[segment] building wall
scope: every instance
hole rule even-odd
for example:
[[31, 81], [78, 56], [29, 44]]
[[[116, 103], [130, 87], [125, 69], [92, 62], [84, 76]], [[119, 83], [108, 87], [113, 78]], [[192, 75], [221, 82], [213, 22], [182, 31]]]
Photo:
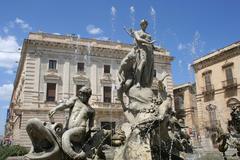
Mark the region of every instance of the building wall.
[[196, 97], [195, 89], [195, 85], [187, 83], [188, 84], [183, 84], [175, 87], [173, 88], [174, 98], [176, 113], [177, 118], [185, 120], [184, 121], [185, 125], [187, 128], [188, 133], [191, 137], [192, 142], [194, 146], [198, 146], [199, 145], [198, 134], [198, 128], [197, 109], [197, 105], [195, 95]]
[[[203, 145], [211, 145], [215, 142], [203, 139], [211, 139], [212, 133], [205, 128], [211, 127], [210, 118], [210, 114], [208, 110], [207, 111], [207, 106], [212, 105], [216, 107], [215, 113], [216, 113], [216, 121], [217, 126], [221, 127], [226, 133], [227, 129], [227, 123], [230, 118], [230, 114], [231, 108], [227, 107], [227, 101], [232, 98], [236, 98], [236, 99], [240, 100], [240, 60], [240, 51], [239, 47], [232, 49], [223, 51], [221, 58], [217, 57], [218, 55], [202, 61], [199, 60], [199, 62], [194, 64], [195, 68], [196, 90], [197, 94], [196, 97], [198, 112], [199, 130], [201, 137], [203, 140]], [[236, 80], [237, 86], [227, 89], [223, 88], [223, 81], [226, 81], [225, 69], [223, 67], [224, 65], [233, 63], [232, 68], [233, 77], [237, 79]], [[201, 88], [205, 86], [205, 80], [203, 74], [207, 72], [211, 72], [211, 82], [214, 87], [213, 91], [209, 93], [203, 93], [203, 89]], [[203, 64], [209, 63], [207, 66]], [[201, 69], [196, 69], [199, 67]], [[203, 67], [200, 65], [204, 65]]]
[[[21, 57], [20, 64], [16, 78], [12, 101], [10, 108], [9, 122], [12, 127], [12, 134], [14, 143], [29, 147], [30, 145], [30, 141], [25, 130], [27, 120], [33, 118], [38, 118], [43, 121], [48, 121], [48, 111], [52, 108], [56, 106], [59, 101], [68, 99], [76, 94], [76, 85], [89, 85], [92, 90], [92, 96], [89, 103], [96, 109], [95, 125], [100, 126], [103, 121], [114, 122], [118, 125], [126, 121], [120, 103], [116, 100], [117, 72], [122, 58], [131, 50], [132, 46], [111, 42], [83, 39], [71, 39], [77, 37], [65, 36], [59, 36], [47, 34], [35, 33], [30, 33], [29, 38], [24, 41]], [[157, 76], [155, 80], [159, 78], [162, 72], [166, 72], [171, 75], [171, 64], [172, 58], [164, 51], [155, 53], [155, 68], [157, 72]], [[55, 102], [47, 102], [46, 99], [47, 83], [56, 83], [56, 98]], [[112, 86], [112, 99], [111, 103], [107, 103], [103, 102], [103, 86]], [[68, 112], [60, 112], [55, 116], [54, 114], [55, 121], [63, 123]], [[170, 94], [173, 94], [172, 76], [167, 78], [166, 83], [167, 89]], [[49, 60], [57, 60], [57, 65], [56, 70], [48, 70]], [[84, 72], [77, 73], [77, 62], [84, 62]], [[111, 65], [111, 69], [110, 74], [103, 74], [104, 64]]]

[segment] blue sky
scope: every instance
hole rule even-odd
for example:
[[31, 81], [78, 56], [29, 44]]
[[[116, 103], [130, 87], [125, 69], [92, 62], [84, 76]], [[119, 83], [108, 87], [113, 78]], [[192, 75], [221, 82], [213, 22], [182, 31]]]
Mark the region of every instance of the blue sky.
[[240, 40], [240, 23], [239, 19], [240, 13], [239, 7], [240, 1], [236, 0], [203, 0], [199, 1], [187, 0], [141, 0], [90, 0], [86, 1], [70, 0], [66, 1], [60, 0], [34, 0], [36, 1], [26, 0], [17, 1], [11, 0], [1, 1], [0, 10], [0, 108], [0, 134], [2, 134], [5, 121], [7, 108], [9, 104], [16, 70], [19, 53], [23, 40], [27, 37], [28, 33], [40, 31], [58, 34], [75, 34], [85, 38], [92, 38], [105, 39], [127, 43], [131, 43], [132, 39], [124, 32], [123, 27], [131, 27], [138, 29], [140, 20], [144, 18], [149, 21], [149, 26], [147, 30], [153, 37], [158, 45], [167, 49], [175, 59], [172, 64], [172, 69], [174, 84], [178, 84], [188, 82], [194, 82], [194, 77], [190, 65], [194, 59], [220, 48]]

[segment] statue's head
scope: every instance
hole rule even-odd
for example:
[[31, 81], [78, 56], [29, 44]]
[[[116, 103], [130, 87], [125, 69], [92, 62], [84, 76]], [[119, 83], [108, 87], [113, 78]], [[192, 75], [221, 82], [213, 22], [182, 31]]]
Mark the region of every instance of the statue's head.
[[147, 20], [143, 19], [144, 20], [141, 20], [140, 24], [141, 28], [145, 30], [147, 28], [148, 24]]
[[87, 103], [92, 94], [92, 92], [91, 88], [87, 87], [88, 86], [84, 86], [79, 89], [79, 93], [78, 96], [83, 103]]

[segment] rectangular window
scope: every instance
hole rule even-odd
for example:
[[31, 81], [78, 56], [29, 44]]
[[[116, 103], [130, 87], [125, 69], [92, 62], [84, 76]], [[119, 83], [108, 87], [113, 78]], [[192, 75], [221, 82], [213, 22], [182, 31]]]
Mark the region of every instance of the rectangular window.
[[83, 72], [84, 70], [84, 63], [78, 63], [77, 66], [77, 72]]
[[79, 89], [80, 89], [85, 85], [76, 85], [76, 94], [78, 97]]
[[104, 73], [110, 73], [110, 65], [104, 65]]
[[209, 72], [207, 75], [206, 73], [204, 77], [205, 79], [205, 86], [207, 91], [212, 90], [211, 79], [211, 75]]
[[103, 95], [104, 96], [103, 99], [104, 102], [111, 103], [111, 87], [106, 87], [106, 86], [102, 89], [104, 89], [103, 92], [104, 92]]
[[101, 129], [111, 130], [115, 130], [116, 122], [101, 122]]
[[49, 69], [56, 70], [56, 66], [57, 62], [56, 60], [49, 60]]
[[56, 89], [56, 83], [47, 83], [47, 95], [46, 100], [49, 101], [55, 101]]
[[233, 78], [232, 67], [228, 67], [225, 69], [226, 79], [228, 84], [232, 84], [233, 82]]

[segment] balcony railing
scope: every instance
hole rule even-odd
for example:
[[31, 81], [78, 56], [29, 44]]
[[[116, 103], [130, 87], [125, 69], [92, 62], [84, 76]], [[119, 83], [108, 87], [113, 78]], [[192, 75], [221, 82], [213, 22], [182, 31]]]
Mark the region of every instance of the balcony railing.
[[209, 84], [203, 87], [202, 88], [202, 93], [205, 94], [210, 94], [214, 92], [214, 86], [211, 84]]
[[228, 79], [224, 81], [222, 81], [223, 88], [230, 88], [238, 86], [237, 85], [237, 79], [235, 78], [231, 78], [233, 79]]

